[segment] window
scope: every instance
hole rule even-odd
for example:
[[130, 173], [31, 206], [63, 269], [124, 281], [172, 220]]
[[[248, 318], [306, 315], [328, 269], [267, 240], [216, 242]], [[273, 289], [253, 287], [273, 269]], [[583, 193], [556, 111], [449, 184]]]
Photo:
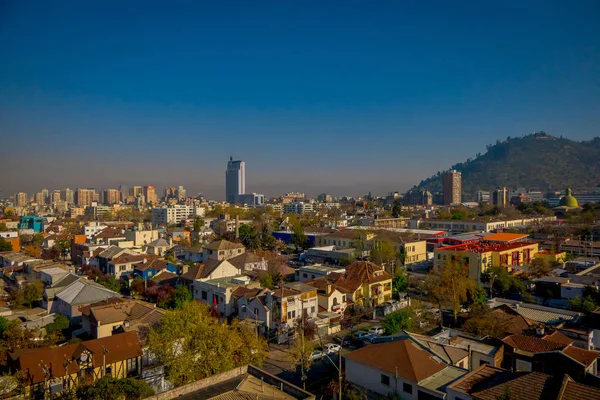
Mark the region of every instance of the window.
[[381, 375], [381, 383], [387, 386], [391, 385], [390, 384], [390, 377], [386, 375], [382, 374]]
[[413, 389], [411, 384], [405, 383], [403, 383], [403, 391], [406, 393], [411, 394], [413, 393]]
[[307, 273], [303, 273], [303, 277], [306, 278], [308, 277]]
[[203, 290], [202, 291], [201, 296], [202, 300], [207, 300], [207, 292]]
[[122, 265], [123, 266], [119, 266], [119, 271], [124, 271], [126, 270], [126, 266]]
[[288, 314], [288, 319], [295, 319], [296, 315], [295, 309], [294, 311], [289, 311]]
[[137, 358], [130, 358], [132, 359], [127, 359], [127, 372], [132, 372], [137, 370]]
[[315, 308], [313, 305], [311, 308], [311, 314], [314, 314], [315, 312]]
[[342, 295], [342, 302], [345, 302], [346, 300], [346, 295]]

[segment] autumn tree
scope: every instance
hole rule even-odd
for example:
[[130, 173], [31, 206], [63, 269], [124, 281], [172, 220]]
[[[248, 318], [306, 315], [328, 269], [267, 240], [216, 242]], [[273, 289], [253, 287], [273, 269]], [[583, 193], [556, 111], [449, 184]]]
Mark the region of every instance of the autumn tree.
[[370, 259], [373, 263], [386, 266], [390, 270], [397, 260], [397, 256], [396, 252], [392, 243], [386, 240], [376, 240], [374, 246], [370, 252]]
[[546, 259], [539, 257], [535, 257], [532, 261], [529, 267], [529, 276], [533, 278], [540, 278], [549, 275], [552, 270], [552, 265]]
[[142, 379], [126, 378], [119, 379], [111, 376], [106, 376], [89, 384], [84, 384], [77, 388], [77, 398], [81, 399], [98, 400], [138, 400], [150, 397], [155, 394], [154, 390]]
[[297, 334], [290, 349], [290, 358], [293, 368], [300, 368], [301, 374], [301, 378], [304, 388], [306, 387], [307, 372], [310, 368], [314, 361], [311, 357], [315, 347], [312, 341], [306, 338], [302, 332]]
[[212, 316], [208, 306], [197, 302], [186, 302], [181, 309], [167, 311], [160, 325], [150, 328], [148, 334], [148, 346], [151, 352], [157, 357], [157, 361], [167, 367], [167, 375], [169, 380], [178, 386], [205, 377], [248, 364], [261, 365], [266, 355], [266, 344], [263, 338], [258, 338], [254, 332], [235, 321], [230, 325], [220, 323], [218, 319]]
[[31, 283], [27, 284], [21, 289], [17, 292], [15, 296], [16, 302], [22, 305], [27, 307], [32, 308], [34, 303], [42, 298], [44, 287], [42, 282], [38, 280]]
[[452, 310], [455, 323], [457, 322], [457, 317], [462, 305], [467, 299], [469, 291], [474, 290], [475, 283], [472, 279], [468, 277], [468, 266], [457, 260], [453, 260], [445, 266], [441, 268], [441, 271], [432, 272], [428, 277], [430, 283], [430, 287], [432, 295], [439, 300], [440, 304], [448, 304]]

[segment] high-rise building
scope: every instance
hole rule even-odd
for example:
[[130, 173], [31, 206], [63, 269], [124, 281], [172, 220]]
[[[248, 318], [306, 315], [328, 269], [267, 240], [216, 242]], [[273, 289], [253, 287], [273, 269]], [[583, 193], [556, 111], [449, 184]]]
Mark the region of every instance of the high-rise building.
[[508, 200], [508, 192], [507, 190], [504, 186], [503, 188], [499, 188], [493, 192], [492, 199], [492, 204], [500, 208], [504, 208], [507, 206]]
[[227, 165], [226, 176], [226, 202], [231, 203], [236, 203], [236, 196], [245, 194], [245, 162], [240, 160], [234, 161], [231, 156]]
[[129, 190], [129, 194], [135, 198], [143, 194], [142, 186], [132, 186]]
[[53, 204], [55, 204], [61, 201], [61, 191], [59, 190], [54, 190], [52, 195], [51, 202]]
[[105, 190], [104, 191], [104, 204], [106, 204], [110, 205], [119, 203], [121, 198], [121, 192], [117, 189], [107, 189]]
[[444, 205], [449, 205], [460, 204], [462, 201], [462, 190], [461, 173], [455, 170], [444, 172], [443, 177], [443, 199]]
[[91, 205], [92, 201], [94, 201], [93, 199], [94, 191], [89, 189], [76, 188], [76, 197], [75, 201], [77, 206], [81, 207], [85, 207], [86, 206]]
[[23, 192], [19, 192], [15, 195], [15, 199], [16, 205], [22, 207], [27, 205], [28, 201], [27, 193]]
[[476, 195], [476, 201], [479, 203], [490, 203], [491, 198], [490, 193], [489, 191], [479, 190]]
[[186, 188], [185, 190], [183, 186], [178, 186], [176, 194], [178, 200], [181, 201], [185, 200], [187, 196], [186, 195]]
[[74, 203], [74, 192], [70, 188], [66, 188], [64, 191], [64, 198], [67, 203], [72, 204]]
[[174, 187], [166, 187], [164, 193], [164, 199], [167, 200], [171, 199], [176, 198], [176, 188]]
[[155, 187], [153, 186], [144, 186], [143, 189], [143, 194], [146, 200], [146, 203], [156, 203], [156, 194]]
[[46, 203], [46, 196], [43, 192], [39, 192], [35, 194], [35, 203], [38, 205], [45, 205]]

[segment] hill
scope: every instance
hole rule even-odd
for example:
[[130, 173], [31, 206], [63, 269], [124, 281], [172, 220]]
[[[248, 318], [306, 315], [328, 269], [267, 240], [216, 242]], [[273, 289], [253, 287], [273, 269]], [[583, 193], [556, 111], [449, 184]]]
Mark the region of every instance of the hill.
[[[516, 188], [521, 187], [546, 191], [557, 191], [569, 186], [575, 191], [589, 190], [600, 183], [600, 136], [588, 141], [575, 141], [565, 138], [558, 138], [541, 132], [520, 137], [512, 138], [508, 137], [505, 141], [497, 141], [495, 145], [488, 145], [486, 153], [477, 155], [475, 159], [469, 159], [465, 162], [454, 165], [450, 168], [462, 172], [463, 200], [472, 200], [478, 190], [493, 190], [498, 187]], [[428, 190], [432, 192], [442, 191], [442, 174], [440, 170], [436, 175], [422, 181], [411, 190]]]

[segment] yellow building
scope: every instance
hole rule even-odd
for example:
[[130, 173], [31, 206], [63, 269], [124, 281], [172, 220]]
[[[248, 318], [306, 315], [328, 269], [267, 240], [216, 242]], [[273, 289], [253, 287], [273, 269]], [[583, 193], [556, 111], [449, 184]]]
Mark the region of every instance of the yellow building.
[[342, 275], [336, 275], [331, 278], [335, 284], [344, 290], [349, 293], [348, 298], [357, 305], [363, 307], [373, 307], [392, 299], [392, 276], [380, 267], [370, 262], [360, 262], [356, 262], [346, 268], [346, 273]]
[[547, 261], [550, 265], [555, 265], [564, 263], [566, 258], [566, 252], [562, 251], [542, 250], [537, 253], [535, 257]]
[[373, 239], [372, 244], [376, 246], [379, 242], [384, 241], [391, 243], [395, 250], [396, 254], [400, 254], [404, 248], [406, 251], [406, 257], [403, 264], [407, 265], [425, 261], [427, 258], [427, 242], [424, 240], [417, 240], [412, 238], [389, 232], [378, 232], [376, 237]]
[[441, 247], [434, 250], [434, 268], [440, 269], [452, 262], [458, 262], [468, 265], [469, 272], [469, 276], [478, 283], [481, 283], [481, 275], [489, 268], [499, 266], [508, 267], [529, 265], [538, 252], [538, 243], [519, 242], [505, 243], [482, 242], [473, 244], [464, 244], [452, 246]]
[[44, 398], [68, 390], [73, 389], [85, 382], [93, 382], [105, 376], [120, 378], [139, 376], [141, 372], [142, 347], [136, 332], [127, 332], [99, 339], [54, 348], [20, 349], [10, 354], [9, 362], [12, 372], [22, 374], [26, 397]]

